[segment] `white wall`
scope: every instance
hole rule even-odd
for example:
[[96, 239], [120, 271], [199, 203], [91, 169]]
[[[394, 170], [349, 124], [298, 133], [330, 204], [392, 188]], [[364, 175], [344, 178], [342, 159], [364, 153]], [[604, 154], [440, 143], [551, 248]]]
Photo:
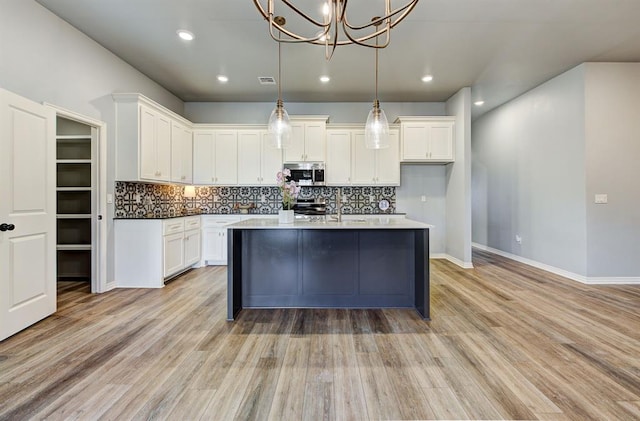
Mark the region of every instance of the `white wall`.
[[[114, 106], [111, 96], [112, 92], [140, 92], [179, 114], [184, 110], [182, 101], [70, 25], [63, 21], [33, 0], [0, 0], [0, 86], [8, 90], [37, 102], [46, 102], [107, 123], [108, 142], [107, 189], [111, 193], [114, 187], [115, 125]], [[108, 257], [107, 280], [113, 280], [113, 247], [112, 228], [113, 205], [108, 205], [107, 221], [108, 227]]]
[[[273, 102], [246, 102], [242, 103], [192, 102], [185, 103], [185, 116], [194, 123], [245, 124], [266, 124], [275, 104], [275, 98]], [[330, 115], [329, 123], [360, 123], [364, 126], [373, 102], [361, 102], [359, 103], [285, 103], [285, 108], [290, 115]], [[382, 102], [381, 106], [391, 124], [400, 115], [445, 115], [445, 103], [387, 103]]]
[[471, 87], [462, 89], [449, 99], [446, 104], [447, 115], [456, 116], [454, 139], [455, 162], [446, 166], [446, 254], [454, 259], [465, 267], [472, 267], [471, 226], [471, 97]]
[[[587, 246], [587, 273], [590, 278], [615, 277], [640, 277], [640, 67], [640, 63], [586, 63], [586, 178]], [[594, 204], [594, 196], [598, 193], [608, 195], [608, 204]]]
[[[584, 66], [578, 66], [481, 117], [473, 123], [472, 160], [473, 192], [472, 214], [473, 242], [519, 256], [582, 276], [586, 275], [585, 147]], [[515, 243], [516, 234], [521, 236], [522, 244]]]

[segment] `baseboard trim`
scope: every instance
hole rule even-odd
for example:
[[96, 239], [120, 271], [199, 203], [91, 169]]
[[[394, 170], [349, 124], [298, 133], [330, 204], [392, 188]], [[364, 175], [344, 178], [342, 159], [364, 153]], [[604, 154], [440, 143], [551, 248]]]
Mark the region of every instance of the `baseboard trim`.
[[640, 285], [640, 277], [587, 277], [549, 265], [516, 255], [497, 249], [476, 243], [472, 243], [472, 247], [475, 248], [493, 253], [501, 256], [542, 270], [588, 285]]
[[434, 253], [430, 255], [430, 258], [435, 259], [444, 259], [449, 261], [464, 269], [470, 269], [474, 268], [472, 262], [465, 262], [452, 256], [445, 253]]

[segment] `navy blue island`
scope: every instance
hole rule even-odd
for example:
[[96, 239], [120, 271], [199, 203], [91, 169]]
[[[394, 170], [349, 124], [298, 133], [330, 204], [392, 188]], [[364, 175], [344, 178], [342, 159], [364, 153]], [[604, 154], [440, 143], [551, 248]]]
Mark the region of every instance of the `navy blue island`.
[[228, 226], [228, 299], [227, 320], [234, 320], [243, 308], [414, 308], [425, 319], [429, 319], [429, 225], [406, 219], [382, 218], [352, 221], [296, 222], [292, 224], [279, 224], [277, 219], [251, 219]]

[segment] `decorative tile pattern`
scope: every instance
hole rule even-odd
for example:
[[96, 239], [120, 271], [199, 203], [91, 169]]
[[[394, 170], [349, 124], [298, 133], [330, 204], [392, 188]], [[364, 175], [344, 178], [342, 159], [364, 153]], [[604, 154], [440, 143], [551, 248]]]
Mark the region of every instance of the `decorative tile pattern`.
[[[160, 217], [162, 215], [180, 214], [186, 211], [200, 210], [204, 214], [222, 214], [241, 213], [235, 205], [255, 205], [248, 213], [257, 214], [276, 214], [282, 207], [282, 195], [277, 187], [218, 187], [208, 186], [196, 187], [196, 198], [183, 198], [184, 186], [151, 184], [127, 182], [116, 182], [115, 193], [115, 218], [126, 218]], [[336, 201], [339, 189], [342, 189], [343, 200], [341, 209], [343, 214], [376, 214], [395, 213], [396, 205], [396, 194], [395, 187], [381, 187], [375, 186], [357, 187], [350, 186], [346, 187], [302, 187], [300, 198], [325, 198], [328, 214], [336, 214]], [[383, 199], [389, 200], [390, 208], [383, 212], [378, 207], [378, 202]]]

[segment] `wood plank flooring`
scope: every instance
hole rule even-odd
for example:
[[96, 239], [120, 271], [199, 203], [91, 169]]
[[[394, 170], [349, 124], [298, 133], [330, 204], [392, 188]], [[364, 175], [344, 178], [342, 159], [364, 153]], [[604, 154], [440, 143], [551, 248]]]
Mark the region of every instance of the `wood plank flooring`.
[[88, 294], [88, 284], [61, 283], [57, 314], [0, 343], [0, 420], [50, 419], [113, 420], [139, 419], [212, 420], [529, 419], [564, 420], [640, 420], [640, 286], [587, 286], [484, 252], [474, 252], [474, 270], [463, 270], [446, 261], [432, 260], [432, 322], [424, 322], [411, 310], [245, 310], [236, 322], [226, 322], [226, 267], [209, 267], [191, 271], [159, 290], [121, 289], [98, 295]]

